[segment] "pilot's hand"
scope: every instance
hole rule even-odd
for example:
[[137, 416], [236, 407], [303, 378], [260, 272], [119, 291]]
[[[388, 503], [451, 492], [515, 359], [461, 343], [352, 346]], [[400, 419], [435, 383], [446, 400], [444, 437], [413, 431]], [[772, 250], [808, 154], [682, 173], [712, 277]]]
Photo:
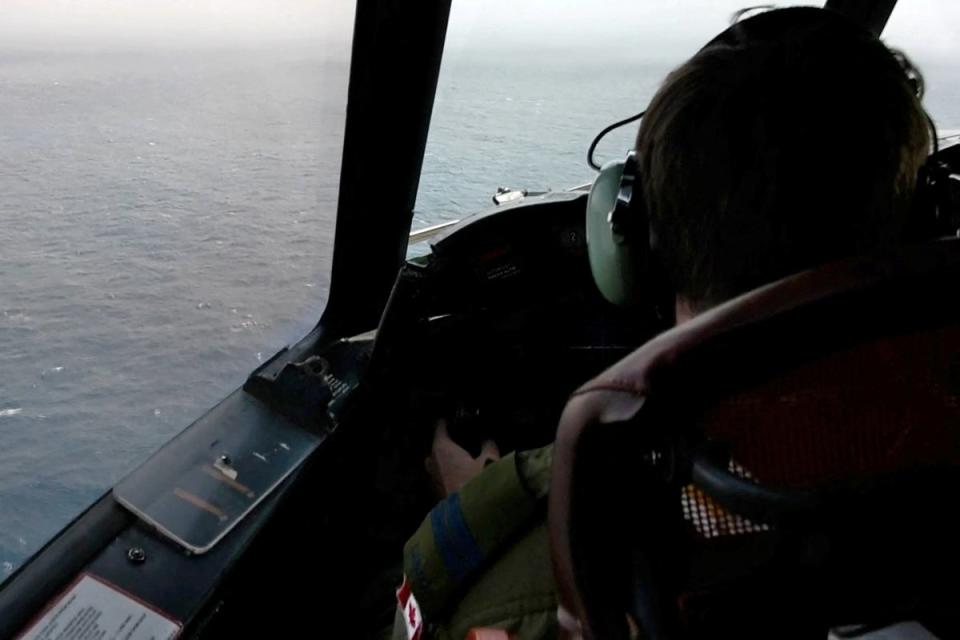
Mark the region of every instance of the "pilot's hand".
[[475, 458], [449, 436], [446, 419], [441, 418], [436, 423], [430, 455], [424, 461], [426, 470], [433, 481], [436, 489], [441, 498], [459, 490], [466, 482], [481, 472], [488, 463], [501, 459], [500, 453], [496, 443], [491, 440], [484, 442], [479, 456]]

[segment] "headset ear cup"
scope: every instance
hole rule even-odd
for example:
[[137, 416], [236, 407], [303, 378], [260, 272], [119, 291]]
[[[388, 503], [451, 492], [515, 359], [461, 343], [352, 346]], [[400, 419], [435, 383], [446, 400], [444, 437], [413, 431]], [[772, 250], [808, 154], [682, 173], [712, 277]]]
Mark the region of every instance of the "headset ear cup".
[[593, 184], [588, 198], [586, 210], [586, 233], [589, 261], [594, 281], [602, 296], [610, 303], [620, 306], [636, 303], [638, 284], [636, 266], [637, 248], [631, 236], [614, 229], [611, 219], [611, 214], [617, 206], [625, 162], [618, 161], [608, 163], [602, 167]]
[[923, 240], [957, 235], [956, 222], [950, 196], [950, 171], [937, 160], [937, 154], [932, 154], [919, 170], [913, 197], [913, 216], [908, 234], [913, 240]]
[[[586, 235], [589, 261], [594, 281], [602, 296], [611, 304], [646, 309], [663, 324], [672, 326], [674, 315], [674, 295], [668, 279], [655, 258], [645, 201], [636, 191], [631, 195], [628, 206], [623, 200], [622, 191], [627, 182], [632, 182], [635, 189], [642, 188], [638, 179], [624, 180], [624, 169], [630, 163], [612, 162], [602, 167], [591, 188], [586, 209]], [[634, 166], [628, 171], [636, 171]]]

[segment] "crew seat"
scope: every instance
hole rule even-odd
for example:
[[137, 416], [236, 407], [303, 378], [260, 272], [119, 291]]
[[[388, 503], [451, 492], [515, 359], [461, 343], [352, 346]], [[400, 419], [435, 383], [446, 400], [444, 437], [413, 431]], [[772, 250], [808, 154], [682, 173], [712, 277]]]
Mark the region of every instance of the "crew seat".
[[740, 296], [654, 339], [578, 390], [569, 401], [558, 428], [549, 512], [552, 554], [563, 609], [579, 620], [584, 638], [627, 639], [638, 625], [647, 638], [826, 638], [828, 633], [848, 637], [903, 621], [918, 621], [939, 638], [960, 637], [960, 527], [955, 510], [960, 495], [960, 240], [950, 239], [912, 246], [880, 256], [838, 262], [785, 279]]

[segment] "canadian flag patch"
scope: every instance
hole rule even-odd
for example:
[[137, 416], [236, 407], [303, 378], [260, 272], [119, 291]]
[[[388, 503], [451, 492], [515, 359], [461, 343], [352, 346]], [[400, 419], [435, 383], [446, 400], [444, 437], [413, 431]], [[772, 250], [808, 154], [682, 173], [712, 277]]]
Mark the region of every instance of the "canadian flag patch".
[[421, 640], [423, 629], [423, 621], [420, 608], [412, 592], [408, 579], [405, 575], [403, 582], [396, 592], [398, 606], [403, 618], [406, 627], [408, 640]]

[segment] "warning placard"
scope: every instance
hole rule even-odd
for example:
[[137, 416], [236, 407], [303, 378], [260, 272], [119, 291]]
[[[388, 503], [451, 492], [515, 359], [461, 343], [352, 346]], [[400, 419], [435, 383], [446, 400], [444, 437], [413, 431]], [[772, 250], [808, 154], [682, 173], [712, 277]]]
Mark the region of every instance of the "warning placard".
[[180, 630], [180, 625], [117, 589], [89, 575], [85, 575], [63, 594], [47, 612], [19, 637], [20, 640], [171, 640], [177, 636]]

